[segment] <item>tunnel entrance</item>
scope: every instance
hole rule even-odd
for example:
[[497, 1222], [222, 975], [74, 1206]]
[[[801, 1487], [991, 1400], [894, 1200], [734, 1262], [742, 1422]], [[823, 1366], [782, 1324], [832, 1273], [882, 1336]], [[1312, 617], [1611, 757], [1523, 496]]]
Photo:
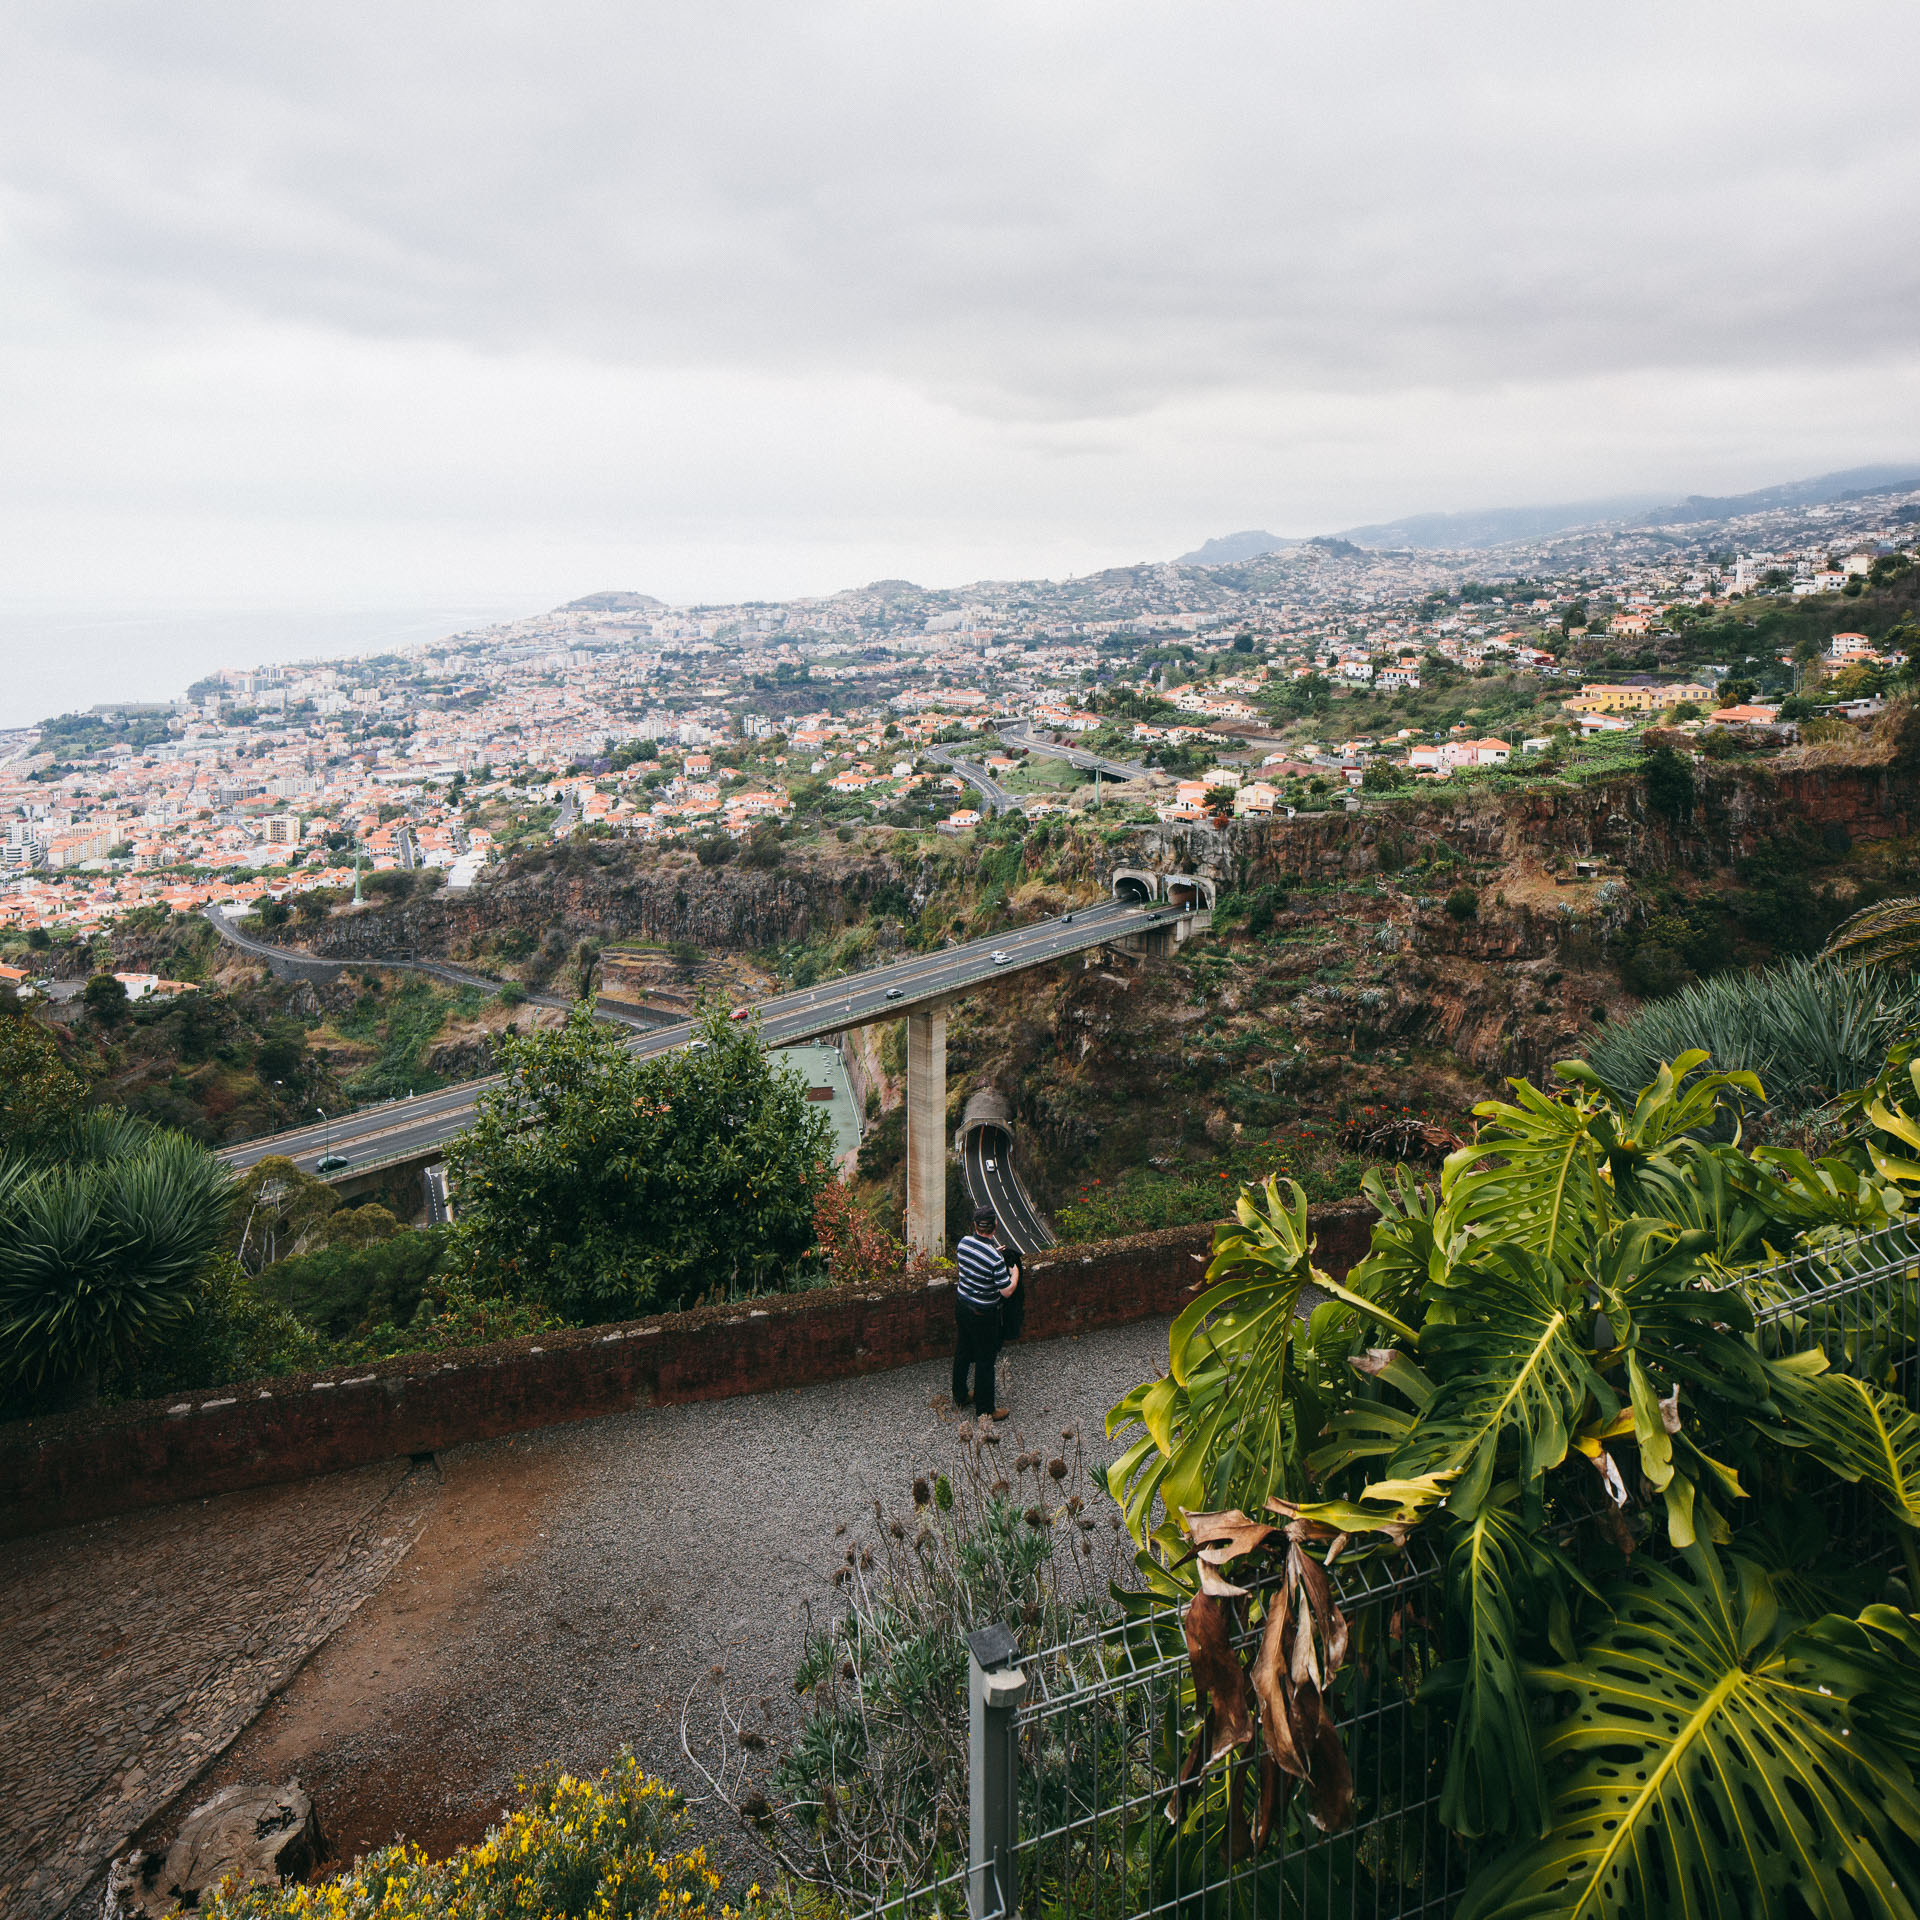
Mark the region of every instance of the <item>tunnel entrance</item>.
[[1112, 891], [1116, 899], [1133, 904], [1148, 904], [1159, 897], [1159, 876], [1139, 870], [1119, 869], [1112, 876]]
[[1185, 875], [1168, 875], [1165, 882], [1167, 904], [1184, 911], [1211, 910], [1215, 903], [1215, 889], [1212, 881], [1197, 876]]

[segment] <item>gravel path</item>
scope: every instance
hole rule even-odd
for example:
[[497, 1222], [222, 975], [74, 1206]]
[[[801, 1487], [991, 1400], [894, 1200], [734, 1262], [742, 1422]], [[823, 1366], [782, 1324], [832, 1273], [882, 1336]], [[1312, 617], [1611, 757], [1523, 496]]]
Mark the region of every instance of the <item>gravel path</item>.
[[[944, 1362], [786, 1392], [635, 1413], [442, 1455], [440, 1500], [407, 1561], [234, 1746], [209, 1783], [302, 1779], [340, 1856], [349, 1857], [404, 1833], [434, 1851], [476, 1837], [511, 1797], [514, 1779], [548, 1759], [596, 1770], [628, 1742], [648, 1767], [698, 1792], [680, 1747], [680, 1711], [689, 1691], [718, 1664], [734, 1701], [771, 1703], [769, 1765], [798, 1716], [790, 1683], [810, 1605], [818, 1616], [836, 1610], [832, 1575], [846, 1548], [835, 1527], [871, 1524], [871, 1501], [904, 1508], [916, 1469], [950, 1464], [957, 1447]], [[1155, 1321], [1013, 1350], [1003, 1367], [1001, 1400], [1015, 1412], [1009, 1454], [1028, 1431], [1037, 1445], [1071, 1423], [1083, 1430], [1090, 1456], [1110, 1457], [1100, 1430], [1106, 1406], [1165, 1361], [1165, 1322]], [[703, 1830], [727, 1858], [758, 1868], [731, 1820], [696, 1810]]]
[[402, 1461], [88, 1524], [8, 1544], [0, 1554], [0, 1911], [21, 1920], [46, 1920], [87, 1895], [106, 1863], [141, 1825], [169, 1806], [202, 1768], [255, 1719], [264, 1701], [381, 1585], [408, 1550], [437, 1497], [437, 1475]]

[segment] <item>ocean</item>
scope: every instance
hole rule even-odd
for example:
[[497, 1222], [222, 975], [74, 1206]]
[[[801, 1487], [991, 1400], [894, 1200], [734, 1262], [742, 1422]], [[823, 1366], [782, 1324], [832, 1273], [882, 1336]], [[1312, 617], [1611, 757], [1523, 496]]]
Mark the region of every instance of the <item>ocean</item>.
[[335, 658], [424, 643], [449, 634], [541, 611], [537, 592], [513, 603], [423, 604], [323, 610], [258, 607], [203, 609], [0, 604], [0, 727], [19, 727], [112, 701], [163, 701], [182, 695], [190, 684], [216, 670], [315, 658]]

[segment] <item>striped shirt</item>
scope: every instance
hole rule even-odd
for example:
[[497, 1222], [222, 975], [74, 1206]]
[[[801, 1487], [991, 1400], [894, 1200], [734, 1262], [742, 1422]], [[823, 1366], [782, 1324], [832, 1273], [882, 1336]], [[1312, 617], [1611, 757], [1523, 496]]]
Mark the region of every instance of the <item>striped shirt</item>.
[[960, 1302], [974, 1309], [985, 1309], [999, 1305], [1011, 1275], [1005, 1257], [997, 1245], [975, 1234], [970, 1234], [961, 1239], [956, 1249], [957, 1292]]

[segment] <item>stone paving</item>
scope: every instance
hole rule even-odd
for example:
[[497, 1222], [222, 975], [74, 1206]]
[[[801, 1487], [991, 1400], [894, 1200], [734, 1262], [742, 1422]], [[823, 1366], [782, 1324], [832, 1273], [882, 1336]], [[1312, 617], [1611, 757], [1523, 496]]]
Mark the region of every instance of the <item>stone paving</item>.
[[315, 1649], [379, 1587], [409, 1549], [438, 1497], [437, 1469], [400, 1462], [101, 1521], [14, 1543], [0, 1553], [0, 1912], [13, 1920], [43, 1920], [94, 1909], [107, 1863], [136, 1832], [203, 1773]]

